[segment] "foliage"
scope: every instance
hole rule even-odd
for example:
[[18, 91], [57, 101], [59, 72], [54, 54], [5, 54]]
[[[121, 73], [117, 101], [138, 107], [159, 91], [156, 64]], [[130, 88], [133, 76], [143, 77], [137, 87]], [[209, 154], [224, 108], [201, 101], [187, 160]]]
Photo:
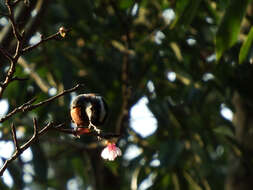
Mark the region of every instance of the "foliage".
[[[58, 92], [71, 87], [78, 83], [83, 83], [86, 87], [77, 93], [100, 93], [107, 100], [110, 110], [108, 121], [101, 128], [105, 131], [121, 132], [122, 138], [118, 141], [123, 154], [129, 146], [136, 145], [141, 149], [142, 153], [130, 161], [122, 157], [113, 162], [103, 161], [100, 155], [102, 148], [95, 138], [85, 135], [78, 139], [62, 133], [50, 131], [31, 148], [33, 159], [27, 162], [20, 159], [13, 163], [8, 169], [14, 181], [14, 189], [21, 189], [25, 187], [32, 189], [67, 189], [68, 184], [74, 181], [80, 186], [76, 189], [87, 189], [91, 186], [95, 189], [137, 189], [146, 178], [152, 181], [151, 189], [201, 190], [224, 189], [230, 165], [229, 158], [233, 155], [244, 154], [236, 139], [235, 125], [221, 115], [222, 108], [228, 107], [235, 112], [232, 102], [233, 92], [239, 92], [242, 97], [250, 101], [252, 94], [251, 86], [252, 76], [252, 28], [252, 3], [248, 0], [240, 1], [236, 0], [226, 1], [204, 0], [189, 1], [183, 0], [172, 1], [158, 0], [154, 1], [144, 0], [78, 0], [72, 1], [64, 0], [48, 1], [47, 0], [30, 1], [28, 8], [22, 1], [15, 11], [21, 10], [21, 16], [17, 17], [19, 26], [27, 32], [27, 43], [37, 32], [46, 36], [53, 34], [63, 25], [72, 30], [63, 40], [51, 41], [22, 56], [32, 73], [28, 72], [22, 64], [18, 64], [15, 75], [19, 77], [29, 77], [28, 81], [19, 81], [11, 83], [6, 90], [3, 98], [9, 99], [9, 111], [36, 96], [39, 102], [49, 96], [49, 89], [56, 88]], [[24, 135], [21, 140], [25, 141], [33, 134], [32, 119], [35, 115], [41, 127], [48, 121], [65, 122], [71, 125], [69, 111], [71, 96], [70, 95], [25, 114], [21, 113], [4, 122], [0, 128], [2, 133], [1, 141], [11, 140], [11, 123], [15, 123], [17, 130], [24, 130]], [[157, 129], [154, 134], [144, 138], [130, 127], [130, 109], [143, 97], [148, 98], [148, 106], [157, 121]], [[11, 31], [6, 32], [8, 25], [1, 25], [0, 38], [1, 46], [11, 51], [14, 43]], [[7, 61], [1, 56], [1, 82], [6, 74]], [[34, 72], [39, 77], [47, 90], [43, 90], [37, 79], [33, 77]], [[32, 182], [27, 183], [23, 177], [25, 175], [32, 175]], [[171, 20], [165, 19], [165, 12], [175, 14]], [[0, 189], [5, 190], [11, 189], [0, 180]], [[168, 74], [176, 73], [176, 80], [169, 80]], [[1, 13], [6, 11], [5, 4], [1, 1]], [[33, 171], [27, 171], [27, 165], [33, 165]], [[245, 153], [246, 160], [251, 160], [250, 154]], [[248, 168], [252, 168], [252, 161], [248, 161]], [[153, 89], [147, 84], [153, 85]], [[154, 161], [160, 164], [154, 165]]]

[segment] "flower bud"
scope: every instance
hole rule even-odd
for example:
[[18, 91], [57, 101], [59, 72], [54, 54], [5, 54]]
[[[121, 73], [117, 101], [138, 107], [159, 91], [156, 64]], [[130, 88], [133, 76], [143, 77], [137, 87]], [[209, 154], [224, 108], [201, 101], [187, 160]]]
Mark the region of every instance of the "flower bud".
[[65, 28], [63, 26], [59, 28], [59, 32], [62, 38], [64, 38], [66, 36], [66, 32], [67, 32]]

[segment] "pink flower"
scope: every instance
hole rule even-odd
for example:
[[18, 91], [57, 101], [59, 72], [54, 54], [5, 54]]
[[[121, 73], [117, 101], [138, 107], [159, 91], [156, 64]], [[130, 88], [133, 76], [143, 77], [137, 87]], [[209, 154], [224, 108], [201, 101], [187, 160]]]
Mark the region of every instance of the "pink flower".
[[108, 143], [107, 147], [104, 148], [101, 154], [101, 157], [104, 159], [106, 159], [110, 161], [116, 160], [115, 159], [117, 156], [121, 156], [122, 154], [121, 150], [114, 144], [116, 143]]

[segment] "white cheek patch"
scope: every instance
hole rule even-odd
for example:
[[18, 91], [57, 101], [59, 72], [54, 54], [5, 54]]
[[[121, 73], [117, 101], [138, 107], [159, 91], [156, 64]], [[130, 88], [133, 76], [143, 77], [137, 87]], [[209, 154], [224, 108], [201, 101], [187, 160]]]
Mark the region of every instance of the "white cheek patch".
[[106, 115], [106, 111], [104, 105], [104, 101], [103, 103], [102, 97], [98, 96], [97, 98], [99, 102], [100, 108], [101, 109], [100, 112], [99, 120], [101, 123], [104, 119]]
[[86, 110], [85, 110], [87, 115], [89, 119], [90, 121], [91, 119], [92, 114], [92, 110], [91, 107], [92, 109], [92, 104], [90, 103], [88, 103], [87, 107], [86, 105]]

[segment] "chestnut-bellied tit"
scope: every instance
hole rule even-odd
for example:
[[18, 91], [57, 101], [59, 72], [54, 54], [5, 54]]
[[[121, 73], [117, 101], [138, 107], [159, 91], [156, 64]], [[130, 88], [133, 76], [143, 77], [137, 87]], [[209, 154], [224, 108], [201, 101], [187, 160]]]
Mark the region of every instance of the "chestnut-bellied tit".
[[98, 126], [103, 125], [107, 117], [108, 107], [103, 97], [95, 94], [89, 94], [82, 94], [75, 97], [71, 103], [71, 112], [70, 110], [71, 117], [73, 121], [77, 126], [77, 128], [83, 127], [92, 128], [97, 132], [99, 133], [101, 131], [95, 127]]

